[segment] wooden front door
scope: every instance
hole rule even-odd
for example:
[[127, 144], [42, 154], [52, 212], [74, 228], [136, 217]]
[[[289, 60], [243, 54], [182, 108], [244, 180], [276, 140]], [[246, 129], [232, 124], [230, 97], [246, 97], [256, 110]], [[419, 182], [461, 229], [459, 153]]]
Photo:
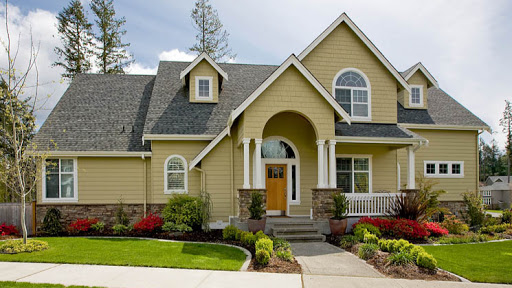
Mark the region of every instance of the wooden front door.
[[277, 210], [286, 211], [286, 204], [287, 173], [286, 169], [287, 165], [283, 164], [266, 164], [266, 178], [267, 200], [267, 210]]

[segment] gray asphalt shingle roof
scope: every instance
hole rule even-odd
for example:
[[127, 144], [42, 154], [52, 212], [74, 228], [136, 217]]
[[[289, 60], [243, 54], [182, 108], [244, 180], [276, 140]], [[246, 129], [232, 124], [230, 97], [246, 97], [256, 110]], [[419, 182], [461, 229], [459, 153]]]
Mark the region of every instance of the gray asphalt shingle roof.
[[338, 122], [335, 126], [335, 135], [338, 136], [370, 137], [381, 137], [404, 138], [413, 138], [414, 136], [411, 132], [403, 128], [399, 127], [395, 124], [384, 124], [362, 123], [354, 123], [350, 125], [346, 123]]

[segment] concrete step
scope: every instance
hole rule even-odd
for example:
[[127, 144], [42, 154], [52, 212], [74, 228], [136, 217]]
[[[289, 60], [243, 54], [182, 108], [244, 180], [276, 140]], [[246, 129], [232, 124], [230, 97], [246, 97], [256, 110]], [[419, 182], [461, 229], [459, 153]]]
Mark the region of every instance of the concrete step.
[[315, 234], [317, 235], [283, 235], [279, 237], [286, 240], [289, 242], [295, 243], [298, 242], [324, 242], [326, 238], [325, 235], [319, 234]]
[[315, 229], [314, 224], [310, 223], [276, 223], [271, 226], [275, 229]]
[[275, 237], [279, 237], [283, 235], [315, 235], [320, 234], [318, 229], [314, 228], [274, 228], [276, 227], [272, 228], [272, 233]]

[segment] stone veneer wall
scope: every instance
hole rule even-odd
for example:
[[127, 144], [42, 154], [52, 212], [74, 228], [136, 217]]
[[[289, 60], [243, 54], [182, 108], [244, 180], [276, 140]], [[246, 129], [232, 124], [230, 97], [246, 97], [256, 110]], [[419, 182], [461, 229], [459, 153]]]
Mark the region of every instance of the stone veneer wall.
[[333, 201], [332, 194], [335, 193], [341, 193], [343, 189], [333, 188], [318, 188], [316, 189], [312, 189], [313, 219], [316, 220], [325, 220], [330, 218], [333, 216], [332, 209], [333, 205]]
[[[95, 205], [85, 204], [40, 204], [36, 206], [36, 223], [38, 232], [48, 209], [53, 208], [60, 210], [61, 214], [61, 223], [65, 227], [75, 220], [85, 218], [97, 218], [102, 222], [103, 222], [109, 227], [115, 225], [115, 214], [118, 208], [118, 204], [101, 204]], [[129, 218], [132, 225], [143, 217], [143, 204], [123, 204], [123, 208]], [[152, 213], [160, 214], [166, 204], [147, 204], [147, 214]]]
[[466, 206], [463, 201], [441, 201], [440, 203], [440, 207], [445, 208], [447, 208], [451, 212], [458, 217], [461, 217], [460, 212], [466, 210]]
[[250, 214], [248, 208], [251, 203], [251, 193], [254, 192], [259, 192], [263, 197], [264, 210], [266, 211], [267, 195], [267, 190], [265, 189], [238, 189], [238, 194], [239, 216], [239, 220], [240, 222], [244, 222], [249, 218]]

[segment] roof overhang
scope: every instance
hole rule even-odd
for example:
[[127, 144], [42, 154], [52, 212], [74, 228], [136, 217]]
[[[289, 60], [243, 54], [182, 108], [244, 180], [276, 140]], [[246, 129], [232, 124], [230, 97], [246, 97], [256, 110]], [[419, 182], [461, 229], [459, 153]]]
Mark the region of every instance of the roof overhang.
[[428, 140], [424, 138], [406, 138], [384, 137], [367, 137], [345, 136], [336, 136], [334, 140], [338, 143], [343, 143], [366, 144], [379, 144], [402, 145], [419, 145], [424, 146], [428, 145]]
[[228, 74], [205, 52], [202, 52], [199, 56], [188, 65], [180, 74], [180, 80], [183, 80], [189, 72], [203, 60], [206, 60], [227, 82], [228, 80]]
[[153, 152], [146, 152], [112, 151], [35, 151], [29, 154], [36, 156], [43, 155], [50, 158], [53, 157], [79, 157], [77, 156], [84, 157], [151, 157]]
[[342, 23], [346, 23], [352, 30], [363, 42], [374, 54], [389, 71], [404, 88], [410, 93], [410, 87], [407, 82], [396, 69], [378, 49], [347, 15], [348, 14], [344, 13], [339, 17], [325, 30], [304, 50], [299, 54], [298, 59], [301, 61], [320, 43], [337, 27]]
[[447, 125], [425, 124], [403, 123], [398, 123], [397, 125], [404, 128], [411, 129], [421, 129], [442, 130], [469, 130], [486, 131], [490, 133], [491, 133], [491, 128], [487, 126], [475, 126], [453, 125]]
[[427, 70], [421, 62], [420, 62], [416, 64], [414, 68], [412, 68], [409, 72], [404, 78], [408, 81], [412, 75], [414, 75], [418, 70], [422, 72], [426, 77], [433, 87], [439, 88], [439, 84], [438, 83], [431, 73]]
[[200, 141], [210, 141], [214, 139], [215, 139], [216, 135], [195, 135], [175, 134], [144, 134], [143, 139], [146, 140], [179, 140]]

